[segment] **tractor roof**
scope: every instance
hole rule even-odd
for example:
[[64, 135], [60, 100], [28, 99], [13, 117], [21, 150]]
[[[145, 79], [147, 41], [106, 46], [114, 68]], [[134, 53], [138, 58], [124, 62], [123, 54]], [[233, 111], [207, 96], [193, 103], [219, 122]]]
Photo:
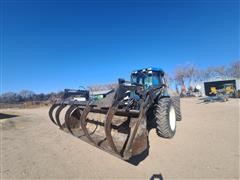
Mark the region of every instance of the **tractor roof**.
[[163, 75], [164, 75], [164, 71], [162, 69], [158, 68], [155, 68], [151, 67], [149, 68], [145, 68], [133, 71], [132, 74], [142, 73], [152, 71], [159, 72]]

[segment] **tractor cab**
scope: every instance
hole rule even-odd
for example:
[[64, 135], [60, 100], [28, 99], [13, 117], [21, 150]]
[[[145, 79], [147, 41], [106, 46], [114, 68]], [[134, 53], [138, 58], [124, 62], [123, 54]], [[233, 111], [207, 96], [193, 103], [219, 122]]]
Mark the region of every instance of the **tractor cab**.
[[142, 69], [135, 71], [134, 70], [131, 74], [131, 83], [134, 84], [138, 84], [142, 85], [147, 89], [151, 88], [152, 87], [158, 87], [164, 85], [162, 84], [166, 84], [164, 76], [164, 72], [160, 69], [156, 68], [145, 68], [147, 69]]

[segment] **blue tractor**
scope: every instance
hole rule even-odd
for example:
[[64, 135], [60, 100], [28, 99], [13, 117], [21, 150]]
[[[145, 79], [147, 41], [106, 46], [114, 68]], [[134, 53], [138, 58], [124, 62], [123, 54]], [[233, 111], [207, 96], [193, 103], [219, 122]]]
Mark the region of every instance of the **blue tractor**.
[[[176, 121], [181, 121], [180, 100], [179, 96], [171, 92], [167, 85], [164, 71], [157, 68], [146, 68], [131, 72], [130, 82], [119, 78], [117, 86], [114, 91], [101, 100], [97, 101], [88, 100], [84, 101], [63, 101], [53, 105], [50, 109], [49, 114], [52, 121], [59, 126], [62, 130], [71, 134], [118, 157], [127, 160], [144, 152], [148, 147], [148, 133], [150, 129], [155, 128], [158, 136], [165, 138], [172, 138], [176, 132]], [[81, 95], [85, 96], [90, 94], [84, 90]], [[66, 110], [62, 119], [59, 114], [64, 110]], [[55, 116], [53, 112], [56, 112]]]

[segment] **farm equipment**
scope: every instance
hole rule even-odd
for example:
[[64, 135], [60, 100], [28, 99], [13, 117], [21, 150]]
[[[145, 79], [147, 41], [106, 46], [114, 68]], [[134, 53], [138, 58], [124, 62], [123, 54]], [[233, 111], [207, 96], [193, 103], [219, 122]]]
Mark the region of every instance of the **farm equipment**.
[[[124, 160], [128, 160], [132, 157], [139, 155], [145, 151], [148, 147], [148, 132], [149, 128], [153, 123], [156, 128], [157, 135], [164, 138], [172, 138], [176, 131], [176, 121], [181, 121], [180, 98], [169, 90], [167, 86], [163, 71], [160, 69], [152, 68], [148, 68], [135, 71], [131, 73], [131, 80], [126, 82], [123, 78], [118, 80], [118, 86], [102, 100], [96, 101], [91, 100], [87, 97], [85, 101], [71, 101], [63, 99], [52, 105], [49, 112], [50, 119], [61, 128], [60, 129], [73, 135]], [[82, 91], [80, 96], [85, 97], [90, 93], [86, 91]], [[65, 113], [61, 112], [66, 108]]]
[[200, 98], [205, 102], [224, 102], [228, 101], [228, 96], [224, 94], [220, 93], [218, 93], [214, 96], [211, 96], [203, 98]]
[[230, 83], [226, 83], [228, 84], [223, 84], [221, 89], [218, 89], [214, 86], [210, 87], [210, 91], [209, 94], [213, 96], [211, 96], [206, 98], [204, 98], [204, 102], [211, 102], [220, 101], [224, 102], [228, 101], [229, 97], [238, 97], [237, 92], [235, 88], [234, 84]]
[[49, 114], [49, 116], [52, 122], [55, 124], [59, 126], [61, 126], [61, 124], [59, 118], [60, 114], [63, 109], [65, 109], [73, 104], [75, 104], [79, 102], [82, 102], [89, 101], [90, 96], [89, 95], [89, 91], [87, 90], [79, 90], [69, 89], [65, 89], [63, 94], [61, 98], [56, 100], [55, 100], [54, 104], [50, 107]]
[[240, 79], [238, 78], [234, 78], [232, 79], [218, 80], [214, 81], [210, 81], [204, 82], [204, 91], [206, 96], [210, 96], [211, 97], [215, 96], [220, 93], [230, 98], [239, 98], [240, 96]]
[[212, 90], [208, 93], [214, 96], [205, 97], [207, 98], [202, 98], [204, 102], [224, 102], [228, 101], [228, 100], [230, 93], [229, 94], [230, 90], [226, 89], [224, 85], [224, 88], [222, 89], [218, 89], [214, 86], [209, 89]]
[[235, 84], [229, 83], [228, 84], [224, 84], [223, 87], [225, 94], [226, 94], [230, 97], [237, 97], [238, 96], [237, 93], [236, 89], [234, 85]]
[[190, 86], [187, 91], [186, 87], [185, 89], [185, 86], [183, 86], [180, 94], [180, 97], [201, 97], [202, 95], [200, 91], [196, 87], [194, 88]]

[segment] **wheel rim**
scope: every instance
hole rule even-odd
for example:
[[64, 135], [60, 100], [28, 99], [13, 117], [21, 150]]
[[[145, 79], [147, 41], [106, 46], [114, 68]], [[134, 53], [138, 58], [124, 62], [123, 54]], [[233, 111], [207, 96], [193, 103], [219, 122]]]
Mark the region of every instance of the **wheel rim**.
[[171, 106], [170, 109], [169, 115], [170, 127], [172, 131], [174, 131], [176, 127], [176, 117], [175, 110], [173, 106]]

